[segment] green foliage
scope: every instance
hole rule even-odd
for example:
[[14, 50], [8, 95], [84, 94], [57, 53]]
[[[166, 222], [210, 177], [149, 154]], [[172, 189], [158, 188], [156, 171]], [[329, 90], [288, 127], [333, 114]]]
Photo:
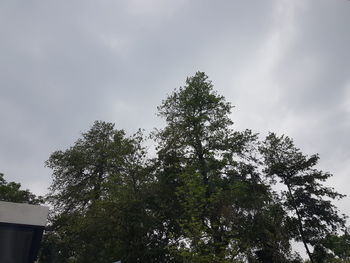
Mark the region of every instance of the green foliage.
[[4, 175], [0, 172], [0, 201], [2, 201], [13, 202], [18, 203], [39, 204], [43, 202], [42, 197], [38, 196], [38, 197], [32, 193], [28, 190], [21, 190], [21, 185], [20, 183], [12, 182], [8, 182], [4, 179]]
[[295, 229], [293, 237], [297, 240], [303, 242], [312, 262], [311, 254], [308, 250], [308, 244], [315, 246], [314, 262], [321, 262], [315, 258], [325, 258], [326, 253], [319, 244], [326, 236], [335, 233], [339, 229], [344, 227], [345, 220], [344, 216], [340, 216], [336, 208], [330, 201], [332, 199], [338, 199], [344, 196], [336, 192], [331, 188], [323, 186], [321, 183], [325, 181], [332, 175], [316, 169], [315, 167], [319, 159], [318, 155], [306, 156], [299, 149], [295, 147], [293, 142], [290, 138], [283, 136], [279, 137], [272, 133], [267, 138], [260, 149], [263, 155], [266, 166], [265, 170], [266, 176], [274, 178], [276, 177], [286, 186], [287, 190], [280, 193], [282, 204], [286, 210], [291, 212], [290, 221], [295, 223]]
[[331, 234], [329, 235], [324, 239], [323, 239], [321, 243], [324, 248], [330, 250], [334, 255], [334, 256], [338, 259], [333, 261], [336, 262], [350, 262], [350, 236], [347, 231], [346, 229], [342, 235]]
[[[233, 131], [231, 127], [232, 123], [229, 117], [232, 107], [225, 99], [214, 91], [211, 83], [205, 74], [197, 71], [196, 75], [186, 80], [186, 85], [169, 96], [159, 108], [159, 115], [165, 118], [167, 126], [156, 134], [158, 145], [158, 180], [162, 183], [171, 181], [173, 206], [169, 209], [176, 209], [182, 213], [173, 216], [167, 220], [174, 220], [178, 224], [173, 235], [178, 238], [173, 244], [173, 250], [179, 253], [182, 258], [192, 262], [226, 262], [252, 255], [258, 250], [266, 246], [256, 234], [255, 230], [263, 226], [258, 224], [267, 223], [259, 221], [263, 208], [274, 200], [268, 186], [261, 180], [257, 166], [257, 135], [248, 130], [241, 132]], [[282, 243], [288, 247], [284, 251], [289, 251], [289, 242]], [[276, 235], [275, 237], [277, 241], [281, 236]]]
[[120, 259], [130, 262], [135, 262], [142, 259], [146, 263], [148, 258], [156, 258], [162, 256], [162, 246], [157, 238], [157, 234], [153, 228], [155, 223], [154, 215], [148, 207], [147, 200], [150, 199], [152, 189], [151, 185], [152, 179], [150, 166], [145, 158], [146, 151], [141, 145], [143, 138], [141, 132], [126, 138], [124, 131], [114, 129], [114, 124], [102, 122], [96, 122], [88, 132], [82, 134], [82, 138], [67, 150], [54, 152], [47, 162], [47, 166], [53, 169], [53, 183], [51, 187], [51, 193], [48, 198], [54, 208], [52, 215], [52, 232], [47, 234], [45, 241], [50, 250], [43, 251], [41, 257], [43, 262], [49, 258], [58, 262], [66, 262], [69, 258], [81, 262], [110, 262]]
[[[214, 90], [211, 82], [203, 72], [197, 72], [193, 77], [187, 78], [185, 86], [174, 91], [158, 108], [159, 116], [165, 119], [167, 125], [151, 134], [156, 144], [156, 156], [150, 160], [143, 145], [144, 138], [141, 132], [129, 137], [121, 130], [115, 129], [113, 124], [98, 121], [67, 150], [54, 152], [46, 163], [53, 171], [53, 181], [48, 198], [53, 207], [50, 229], [45, 236], [40, 262], [112, 262], [118, 260], [125, 262], [173, 262], [224, 263], [229, 262], [244, 263], [302, 263], [300, 256], [292, 251], [292, 240], [303, 241], [313, 263], [348, 260], [348, 235], [336, 236], [337, 231], [344, 226], [344, 217], [340, 216], [330, 200], [344, 197], [322, 183], [332, 175], [314, 168], [318, 161], [318, 155], [308, 157], [295, 147], [292, 140], [287, 137], [270, 134], [264, 142], [259, 141], [258, 135], [249, 130], [234, 131], [230, 117], [232, 106]], [[272, 190], [278, 180], [287, 189], [279, 192]]]

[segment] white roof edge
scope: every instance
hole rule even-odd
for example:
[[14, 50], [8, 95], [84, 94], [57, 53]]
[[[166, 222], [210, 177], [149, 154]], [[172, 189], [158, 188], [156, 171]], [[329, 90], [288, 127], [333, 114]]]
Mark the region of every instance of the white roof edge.
[[36, 205], [25, 204], [0, 201], [0, 223], [6, 223], [19, 224], [39, 226], [45, 226], [46, 224], [49, 208], [44, 206]]

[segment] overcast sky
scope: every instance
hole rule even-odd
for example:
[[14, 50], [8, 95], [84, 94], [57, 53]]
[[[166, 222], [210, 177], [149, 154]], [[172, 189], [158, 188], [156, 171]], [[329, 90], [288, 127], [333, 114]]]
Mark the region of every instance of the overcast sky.
[[102, 120], [114, 122], [117, 128], [122, 128], [131, 133], [140, 128], [150, 131], [162, 123], [155, 114], [157, 105], [174, 89], [184, 84], [185, 79], [199, 70], [207, 73], [218, 91], [236, 106], [232, 115], [236, 129], [250, 128], [264, 135], [269, 131], [290, 135], [299, 147], [309, 154], [319, 152], [321, 157], [320, 167], [335, 174], [329, 184], [349, 197], [338, 204], [341, 210], [350, 215], [350, 97], [350, 2], [346, 0], [218, 0], [214, 1], [204, 0], [97, 0], [44, 1], [34, 0], [1, 0], [0, 8], [0, 172], [5, 173], [6, 180], [20, 182], [23, 186], [38, 194], [46, 194], [51, 178], [51, 171], [44, 167], [44, 163], [53, 151], [71, 146], [78, 137], [91, 126], [94, 120]]

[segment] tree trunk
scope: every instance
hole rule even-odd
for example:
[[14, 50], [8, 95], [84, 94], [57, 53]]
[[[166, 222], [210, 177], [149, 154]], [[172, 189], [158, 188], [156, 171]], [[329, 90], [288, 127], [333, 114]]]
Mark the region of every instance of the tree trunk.
[[302, 219], [301, 217], [297, 206], [292, 192], [289, 184], [287, 183], [286, 183], [290, 197], [291, 197], [293, 207], [296, 213], [298, 220], [298, 226], [300, 235], [305, 248], [308, 255], [311, 263], [314, 263], [311, 252], [310, 251], [306, 242], [306, 238], [305, 237], [302, 223]]

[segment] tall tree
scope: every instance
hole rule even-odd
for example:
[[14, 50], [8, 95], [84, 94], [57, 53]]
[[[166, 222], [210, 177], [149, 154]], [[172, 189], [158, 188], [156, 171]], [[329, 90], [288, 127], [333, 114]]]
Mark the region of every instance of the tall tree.
[[158, 178], [171, 197], [167, 199], [171, 210], [176, 209], [180, 214], [175, 215], [169, 212], [177, 224], [173, 229], [180, 231], [174, 234], [178, 241], [174, 243], [174, 250], [180, 253], [180, 257], [184, 258], [190, 262], [230, 262], [251, 250], [256, 249], [258, 242], [254, 242], [246, 237], [250, 227], [254, 223], [262, 207], [272, 200], [268, 186], [261, 181], [256, 166], [257, 159], [255, 157], [257, 136], [249, 130], [241, 132], [233, 131], [231, 127], [233, 123], [229, 117], [232, 107], [230, 103], [226, 102], [224, 97], [217, 94], [204, 72], [197, 72], [193, 77], [187, 78], [185, 86], [176, 90], [158, 107], [159, 115], [167, 120], [165, 128], [159, 131], [156, 136], [158, 144]]
[[75, 142], [74, 146], [64, 151], [59, 150], [52, 154], [45, 165], [53, 170], [53, 182], [50, 188], [51, 192], [49, 197], [55, 207], [55, 211], [74, 212], [72, 211], [83, 212], [96, 201], [103, 199], [106, 195], [106, 183], [111, 179], [114, 174], [122, 172], [125, 162], [124, 157], [132, 152], [132, 143], [126, 138], [123, 130], [115, 130], [113, 124], [109, 123], [96, 121], [92, 127], [88, 132], [82, 134], [82, 137]]
[[315, 168], [319, 159], [319, 155], [313, 155], [309, 156], [305, 155], [297, 148], [289, 137], [281, 136], [271, 133], [266, 139], [263, 145], [260, 149], [264, 157], [265, 169], [266, 175], [271, 178], [277, 178], [287, 189], [281, 192], [281, 197], [286, 211], [292, 212], [290, 219], [294, 222], [296, 226], [293, 237], [298, 241], [302, 241], [309, 257], [311, 262], [317, 263], [310, 250], [309, 245], [316, 247], [328, 235], [336, 233], [340, 228], [344, 227], [345, 220], [344, 216], [340, 216], [336, 208], [329, 200], [345, 197], [329, 187], [324, 186], [322, 183], [332, 176], [330, 173], [326, 173]]
[[148, 261], [155, 249], [160, 253], [162, 248], [154, 237], [153, 222], [153, 215], [147, 207], [146, 201], [152, 189], [148, 186], [152, 180], [151, 174], [145, 157], [146, 151], [141, 145], [143, 138], [140, 132], [130, 137], [126, 137], [124, 131], [115, 129], [113, 124], [97, 121], [88, 132], [82, 134], [82, 138], [78, 139], [74, 145], [65, 151], [57, 151], [52, 154], [46, 164], [53, 170], [53, 181], [49, 198], [54, 208], [52, 216], [52, 232], [47, 235], [47, 248], [42, 254], [42, 261], [52, 258], [58, 262], [65, 262], [70, 258], [76, 262], [110, 262], [121, 259], [127, 262]]
[[[54, 208], [51, 220], [52, 231], [45, 236], [46, 243], [42, 253], [41, 262], [111, 262], [120, 259], [124, 262], [194, 262], [203, 263], [207, 262], [222, 263], [230, 262], [269, 263], [301, 263], [300, 257], [292, 251], [291, 240], [303, 241], [313, 263], [322, 263], [326, 257], [334, 259], [327, 249], [332, 249], [334, 255], [346, 258], [348, 236], [336, 237], [337, 232], [345, 223], [330, 200], [343, 196], [321, 184], [332, 175], [315, 169], [318, 159], [317, 155], [307, 156], [295, 147], [291, 139], [270, 134], [264, 142], [259, 141], [258, 136], [249, 130], [235, 131], [230, 117], [232, 106], [214, 90], [211, 82], [204, 72], [197, 72], [194, 76], [187, 78], [186, 83], [166, 98], [158, 108], [159, 115], [166, 120], [165, 127], [153, 133], [156, 144], [156, 156], [150, 160], [143, 145], [143, 137], [140, 132], [130, 137], [126, 136], [123, 130], [117, 130], [112, 123], [97, 122], [71, 147], [66, 150], [53, 152], [46, 164], [54, 171], [49, 199]], [[278, 180], [285, 186], [285, 191], [278, 192], [274, 186]]]

